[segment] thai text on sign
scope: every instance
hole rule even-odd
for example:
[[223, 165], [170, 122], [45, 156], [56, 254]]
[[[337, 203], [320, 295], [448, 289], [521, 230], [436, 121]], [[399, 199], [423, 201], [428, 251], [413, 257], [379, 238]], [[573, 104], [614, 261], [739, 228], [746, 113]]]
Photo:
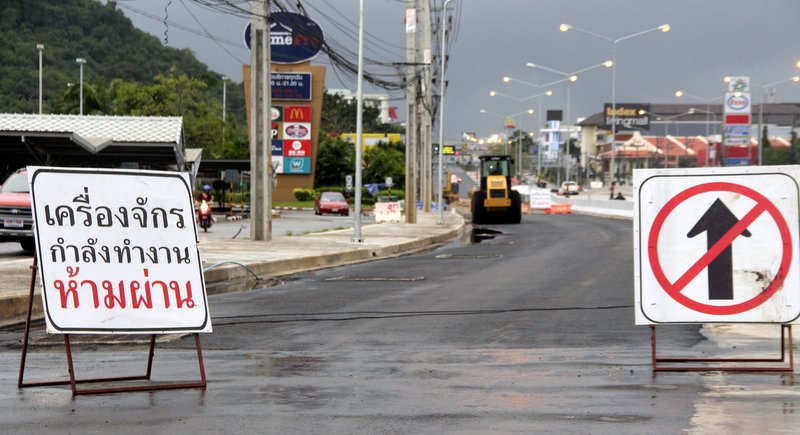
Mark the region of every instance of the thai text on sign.
[[28, 167], [42, 295], [48, 333], [104, 333], [211, 332], [211, 326], [200, 258], [198, 252], [193, 200], [188, 175], [173, 172], [102, 170]]

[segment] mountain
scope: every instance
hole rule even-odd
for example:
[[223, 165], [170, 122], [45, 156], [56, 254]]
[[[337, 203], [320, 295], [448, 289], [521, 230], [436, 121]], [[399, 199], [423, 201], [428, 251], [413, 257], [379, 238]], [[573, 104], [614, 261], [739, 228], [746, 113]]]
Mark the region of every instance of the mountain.
[[[213, 95], [222, 94], [221, 76], [199, 61], [190, 50], [165, 47], [158, 38], [136, 28], [129, 19], [117, 9], [114, 0], [103, 4], [95, 0], [0, 0], [0, 76], [0, 112], [33, 113], [38, 111], [38, 81], [39, 73], [37, 44], [43, 44], [43, 83], [44, 113], [51, 113], [70, 84], [79, 85], [79, 67], [75, 58], [85, 58], [84, 73], [84, 86], [103, 78], [107, 84], [114, 79], [150, 84], [157, 74], [168, 74], [173, 65], [180, 73], [205, 81]], [[228, 83], [229, 116], [244, 119], [242, 84]]]

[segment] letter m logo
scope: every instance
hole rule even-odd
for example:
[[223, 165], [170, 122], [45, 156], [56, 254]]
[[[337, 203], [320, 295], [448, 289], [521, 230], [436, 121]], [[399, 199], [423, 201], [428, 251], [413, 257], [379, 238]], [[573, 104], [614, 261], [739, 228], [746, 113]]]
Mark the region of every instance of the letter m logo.
[[310, 106], [286, 106], [284, 109], [284, 122], [311, 122], [311, 110]]

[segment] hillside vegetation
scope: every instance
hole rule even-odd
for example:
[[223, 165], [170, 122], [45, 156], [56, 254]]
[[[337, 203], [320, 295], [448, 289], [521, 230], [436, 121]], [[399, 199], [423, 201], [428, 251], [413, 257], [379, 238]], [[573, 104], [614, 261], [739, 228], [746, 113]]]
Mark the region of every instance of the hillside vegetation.
[[184, 116], [187, 146], [205, 148], [207, 157], [230, 158], [247, 156], [243, 87], [241, 83], [227, 83], [228, 120], [224, 143], [222, 139], [222, 88], [221, 75], [210, 70], [187, 49], [177, 49], [165, 46], [157, 38], [138, 29], [116, 7], [116, 2], [110, 1], [105, 5], [95, 0], [5, 0], [0, 3], [0, 79], [0, 113], [38, 113], [38, 44], [43, 44], [43, 113], [79, 113], [79, 67], [75, 58], [85, 58], [84, 73], [84, 113], [100, 115]]

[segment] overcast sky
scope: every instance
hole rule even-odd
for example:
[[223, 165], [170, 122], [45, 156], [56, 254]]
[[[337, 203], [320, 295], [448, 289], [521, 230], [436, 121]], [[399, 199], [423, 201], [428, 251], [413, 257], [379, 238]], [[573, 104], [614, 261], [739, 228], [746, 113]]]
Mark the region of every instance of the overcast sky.
[[[673, 93], [678, 89], [704, 99], [720, 98], [725, 90], [723, 76], [750, 76], [755, 104], [762, 100], [762, 86], [789, 78], [800, 73], [795, 64], [800, 58], [800, 0], [452, 0], [450, 5], [458, 4], [455, 37], [448, 47], [450, 58], [446, 78], [450, 83], [445, 98], [445, 142], [458, 141], [462, 131], [474, 131], [483, 136], [502, 131], [502, 118], [480, 113], [481, 109], [504, 115], [540, 108], [536, 99], [521, 102], [499, 96], [489, 97], [489, 90], [524, 98], [545, 90], [501, 81], [505, 75], [534, 84], [542, 84], [560, 79], [557, 74], [525, 67], [528, 62], [570, 73], [611, 59], [612, 43], [577, 32], [559, 32], [562, 22], [616, 40], [666, 23], [672, 27], [669, 33], [654, 32], [617, 43], [617, 103], [696, 103], [700, 109], [705, 103], [692, 98], [677, 99]], [[120, 9], [140, 28], [157, 36], [169, 46], [192, 49], [211, 69], [241, 82], [243, 62], [249, 62], [249, 52], [242, 44], [242, 34], [248, 20], [210, 11], [189, 0], [119, 0]], [[405, 62], [405, 0], [365, 0], [367, 56], [389, 62]], [[321, 25], [326, 37], [355, 52], [359, 0], [302, 0], [310, 16]], [[611, 103], [612, 74], [609, 69], [600, 68], [584, 73], [571, 87], [570, 120], [601, 112], [604, 103]], [[800, 102], [800, 84], [791, 81], [774, 86], [773, 102]], [[202, 27], [217, 38], [242, 45], [222, 44], [132, 11], [125, 6], [136, 8], [203, 33]], [[566, 109], [566, 84], [552, 86], [554, 96], [543, 98], [542, 109]], [[326, 88], [356, 88], [355, 81], [337, 75], [329, 67]], [[538, 115], [526, 115], [518, 126], [527, 131], [536, 130]], [[391, 92], [404, 119], [402, 92]], [[313, 63], [330, 64], [322, 54]], [[366, 87], [367, 92], [383, 92]]]

